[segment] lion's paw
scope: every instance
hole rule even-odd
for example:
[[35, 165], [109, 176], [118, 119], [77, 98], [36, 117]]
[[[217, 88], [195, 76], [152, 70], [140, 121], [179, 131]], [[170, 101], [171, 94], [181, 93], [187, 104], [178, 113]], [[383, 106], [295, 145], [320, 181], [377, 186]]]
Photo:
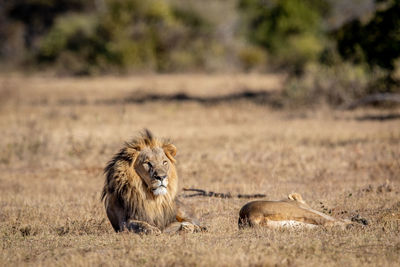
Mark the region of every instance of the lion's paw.
[[132, 221], [134, 222], [130, 222], [127, 226], [128, 230], [139, 234], [146, 234], [159, 235], [161, 234], [161, 230], [160, 229], [145, 222], [137, 221]]
[[179, 231], [191, 233], [195, 233], [199, 232], [206, 231], [206, 228], [189, 222], [182, 222]]
[[160, 235], [162, 233], [160, 229], [153, 227], [155, 228], [145, 229], [144, 233], [145, 231], [145, 234], [158, 235]]

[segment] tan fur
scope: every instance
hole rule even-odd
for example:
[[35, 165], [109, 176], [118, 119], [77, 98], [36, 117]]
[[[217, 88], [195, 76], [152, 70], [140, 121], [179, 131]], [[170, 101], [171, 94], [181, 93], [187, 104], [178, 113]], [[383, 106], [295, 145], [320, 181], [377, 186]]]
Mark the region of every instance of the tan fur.
[[239, 219], [238, 224], [240, 229], [246, 226], [265, 226], [269, 227], [286, 226], [290, 227], [294, 225], [301, 226], [332, 226], [337, 225], [344, 226], [352, 223], [346, 220], [337, 219], [312, 209], [303, 199], [300, 194], [296, 193], [288, 195], [288, 200], [276, 201], [255, 201], [245, 204], [241, 209], [239, 213]]
[[[127, 143], [113, 158], [108, 164], [105, 169], [106, 180], [103, 188], [102, 195], [108, 217], [115, 231], [122, 231], [126, 229], [134, 232], [155, 233], [159, 233], [169, 225], [177, 220], [177, 213], [180, 214], [175, 203], [178, 185], [178, 179], [174, 157], [176, 153], [176, 148], [170, 142], [158, 139], [153, 136], [150, 131], [146, 130], [141, 136]], [[164, 181], [168, 181], [165, 194], [155, 195], [155, 191], [161, 183], [153, 177], [161, 177], [166, 177]], [[183, 218], [179, 217], [179, 221], [187, 221], [192, 222], [191, 218]]]

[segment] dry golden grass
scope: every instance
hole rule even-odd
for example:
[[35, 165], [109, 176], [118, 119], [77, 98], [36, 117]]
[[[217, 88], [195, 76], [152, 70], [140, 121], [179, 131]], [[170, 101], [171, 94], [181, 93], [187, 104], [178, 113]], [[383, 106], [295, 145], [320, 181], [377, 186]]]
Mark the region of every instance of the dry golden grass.
[[[258, 265], [357, 266], [361, 265], [382, 266], [400, 265], [400, 133], [399, 120], [376, 120], [386, 116], [395, 118], [400, 110], [359, 110], [350, 112], [326, 110], [308, 111], [294, 111], [274, 110], [267, 106], [269, 94], [280, 89], [283, 77], [254, 75], [211, 76], [197, 75], [151, 76], [129, 78], [61, 79], [12, 75], [0, 79], [0, 266], [30, 265], [59, 266], [123, 266], [127, 265], [140, 266], [192, 265], [207, 266]], [[237, 199], [185, 198], [186, 202], [194, 206], [209, 231], [205, 233], [155, 236], [141, 236], [133, 234], [115, 234], [106, 218], [100, 195], [103, 182], [102, 168], [123, 142], [146, 126], [159, 136], [170, 137], [178, 148], [177, 160], [181, 187], [195, 187], [220, 192], [243, 193], [266, 193], [269, 199], [280, 199], [295, 191], [302, 194], [312, 207], [341, 218], [349, 218], [358, 215], [370, 222], [367, 227], [357, 226], [345, 231], [337, 229], [291, 230], [247, 229], [239, 232], [237, 225], [239, 208], [248, 200]], [[186, 93], [185, 100], [178, 97], [162, 98], [177, 93]], [[164, 97], [147, 99], [146, 94], [160, 94]], [[244, 91], [257, 93], [239, 95]], [[237, 95], [235, 99], [222, 96]]]

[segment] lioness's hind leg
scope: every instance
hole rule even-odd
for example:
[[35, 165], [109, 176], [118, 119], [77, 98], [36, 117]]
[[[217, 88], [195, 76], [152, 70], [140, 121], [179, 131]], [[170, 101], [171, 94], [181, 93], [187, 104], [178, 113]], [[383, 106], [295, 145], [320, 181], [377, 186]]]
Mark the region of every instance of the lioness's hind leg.
[[136, 220], [129, 220], [126, 224], [126, 229], [135, 233], [144, 234], [161, 234], [161, 230], [160, 229], [145, 222]]
[[250, 227], [254, 227], [261, 226], [265, 221], [265, 217], [260, 214], [256, 214], [258, 215], [253, 215], [239, 218], [238, 224], [239, 228], [240, 229], [241, 229], [247, 226]]
[[259, 214], [260, 215], [254, 215], [249, 217], [249, 222], [250, 226], [254, 227], [258, 226], [262, 226], [262, 225], [265, 221], [265, 219], [263, 215]]

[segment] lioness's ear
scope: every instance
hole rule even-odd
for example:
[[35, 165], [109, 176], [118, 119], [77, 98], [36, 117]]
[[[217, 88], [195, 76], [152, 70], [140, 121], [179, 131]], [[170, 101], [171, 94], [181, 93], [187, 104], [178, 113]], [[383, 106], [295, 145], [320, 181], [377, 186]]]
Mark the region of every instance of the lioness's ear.
[[176, 147], [172, 144], [165, 144], [163, 147], [164, 151], [168, 157], [168, 153], [171, 157], [175, 157], [177, 151]]
[[305, 203], [305, 202], [300, 194], [296, 193], [293, 193], [288, 195], [288, 199], [296, 201], [301, 203]]

